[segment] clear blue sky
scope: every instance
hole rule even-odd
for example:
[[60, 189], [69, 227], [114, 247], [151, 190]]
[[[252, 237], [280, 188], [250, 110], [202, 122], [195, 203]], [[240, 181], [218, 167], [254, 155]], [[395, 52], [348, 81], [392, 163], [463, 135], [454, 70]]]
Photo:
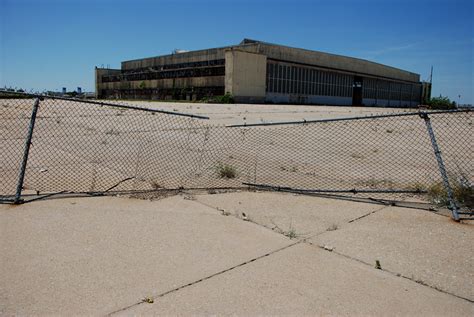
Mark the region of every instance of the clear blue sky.
[[367, 59], [418, 73], [422, 79], [428, 79], [431, 65], [434, 66], [433, 95], [444, 94], [457, 101], [460, 94], [462, 103], [474, 103], [473, 86], [473, 47], [474, 41], [473, 0], [335, 0], [331, 1], [279, 0], [206, 1], [178, 0], [174, 1], [116, 0], [0, 0], [0, 86], [20, 87], [37, 91], [59, 90], [64, 86], [73, 91], [79, 86], [88, 91], [94, 90], [94, 66], [108, 66], [119, 69], [121, 61], [170, 53], [175, 48], [190, 50], [224, 46], [238, 43], [245, 37], [275, 43]]

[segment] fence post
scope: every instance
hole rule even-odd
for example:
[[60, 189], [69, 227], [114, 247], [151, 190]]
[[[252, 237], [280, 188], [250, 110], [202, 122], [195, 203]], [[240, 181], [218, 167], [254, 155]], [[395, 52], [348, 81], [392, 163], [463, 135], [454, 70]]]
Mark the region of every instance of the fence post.
[[20, 168], [17, 186], [16, 191], [15, 198], [13, 203], [16, 204], [22, 203], [21, 194], [23, 187], [24, 180], [26, 169], [32, 137], [36, 118], [39, 105], [40, 99], [41, 98], [37, 97], [33, 105], [33, 107], [29, 125], [28, 132], [25, 144], [22, 163]]
[[451, 187], [449, 181], [443, 160], [436, 139], [434, 132], [432, 128], [431, 121], [429, 117], [427, 112], [420, 112], [420, 117], [424, 119], [436, 158], [438, 166], [442, 179], [445, 190], [446, 190], [449, 203], [449, 208], [451, 211], [453, 220], [459, 221], [459, 214], [458, 207], [455, 202], [453, 192]]

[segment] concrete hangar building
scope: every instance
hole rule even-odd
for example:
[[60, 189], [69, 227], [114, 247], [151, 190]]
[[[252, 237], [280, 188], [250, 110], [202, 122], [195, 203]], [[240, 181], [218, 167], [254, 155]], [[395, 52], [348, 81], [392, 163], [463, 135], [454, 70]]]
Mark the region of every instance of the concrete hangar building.
[[254, 40], [244, 39], [239, 45], [186, 52], [177, 52], [173, 54], [121, 62], [121, 69], [112, 69], [96, 68], [95, 74], [97, 98], [151, 100], [193, 100], [231, 93], [237, 103], [276, 103], [403, 107], [416, 107], [421, 103], [423, 96], [430, 93], [430, 84], [420, 82], [420, 75], [407, 71], [365, 60], [273, 44]]

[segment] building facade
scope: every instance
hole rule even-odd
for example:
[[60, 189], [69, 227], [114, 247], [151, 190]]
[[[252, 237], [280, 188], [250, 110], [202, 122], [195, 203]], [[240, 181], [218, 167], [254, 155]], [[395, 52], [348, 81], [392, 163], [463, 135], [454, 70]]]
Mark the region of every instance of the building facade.
[[430, 93], [431, 85], [423, 85], [418, 74], [365, 60], [245, 39], [239, 45], [173, 54], [122, 62], [121, 69], [95, 68], [96, 98], [105, 98], [151, 100], [198, 100], [205, 97], [218, 96], [229, 92], [237, 102], [246, 103], [278, 103], [399, 107], [416, 107], [422, 102], [424, 94]]

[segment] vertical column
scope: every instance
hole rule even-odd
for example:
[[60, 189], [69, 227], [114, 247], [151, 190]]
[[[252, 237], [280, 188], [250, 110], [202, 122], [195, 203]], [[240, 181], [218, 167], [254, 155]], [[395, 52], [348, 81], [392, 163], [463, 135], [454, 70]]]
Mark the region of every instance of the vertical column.
[[451, 187], [449, 181], [443, 160], [434, 133], [428, 113], [422, 112], [419, 116], [424, 119], [436, 158], [438, 165], [439, 171], [441, 175], [444, 187], [446, 191], [449, 203], [449, 208], [451, 211], [453, 220], [459, 221], [459, 213], [458, 208], [455, 202], [453, 192]]
[[36, 118], [40, 100], [38, 96], [33, 105], [32, 112], [31, 116], [24, 149], [22, 164], [21, 163], [19, 174], [15, 198], [13, 204], [17, 204], [21, 203], [21, 194], [23, 187], [24, 180], [26, 169], [33, 133]]

